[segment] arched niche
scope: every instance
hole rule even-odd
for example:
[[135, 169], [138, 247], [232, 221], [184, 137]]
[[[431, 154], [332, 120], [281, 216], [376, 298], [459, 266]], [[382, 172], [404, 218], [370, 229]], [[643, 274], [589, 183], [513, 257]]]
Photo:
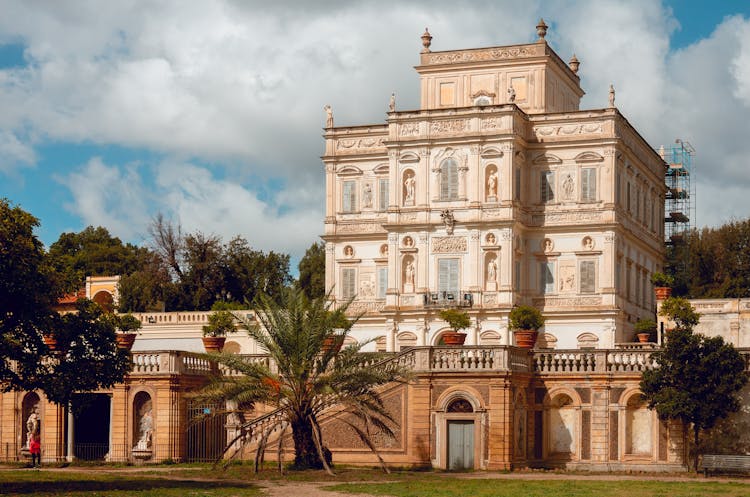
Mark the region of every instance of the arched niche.
[[399, 352], [407, 348], [411, 347], [415, 347], [417, 344], [417, 337], [415, 333], [409, 332], [402, 332], [397, 335], [397, 348]]
[[403, 285], [401, 290], [405, 293], [413, 293], [416, 287], [417, 267], [414, 255], [408, 254], [403, 256], [401, 273]]
[[41, 403], [39, 395], [33, 392], [28, 392], [23, 398], [21, 407], [22, 415], [22, 438], [24, 447], [28, 448], [31, 437], [34, 434], [41, 437]]
[[653, 452], [653, 429], [654, 425], [653, 412], [648, 409], [646, 401], [640, 393], [636, 393], [628, 397], [626, 402], [625, 417], [625, 454], [636, 456], [651, 456]]
[[549, 443], [548, 450], [549, 455], [556, 459], [571, 460], [576, 459], [579, 435], [578, 430], [579, 425], [578, 420], [579, 411], [576, 407], [574, 398], [571, 394], [564, 392], [555, 394], [551, 397], [548, 407], [548, 439]]
[[498, 255], [494, 252], [487, 252], [484, 256], [484, 266], [485, 290], [492, 291], [496, 291], [498, 286], [499, 278], [499, 264]]
[[598, 336], [594, 334], [589, 332], [585, 332], [578, 335], [577, 340], [577, 345], [579, 349], [594, 349], [598, 347], [599, 340]]
[[485, 192], [485, 198], [487, 202], [496, 202], [499, 197], [499, 174], [497, 164], [492, 163], [485, 166], [484, 178]]
[[148, 392], [141, 391], [136, 393], [133, 399], [133, 428], [132, 432], [133, 448], [133, 452], [143, 454], [152, 452], [154, 431], [154, 415], [152, 397]]
[[416, 189], [417, 183], [415, 170], [408, 168], [402, 172], [402, 183], [403, 187], [402, 200], [402, 205], [407, 206], [411, 206], [415, 205], [416, 197]]
[[100, 290], [93, 296], [92, 300], [102, 308], [106, 312], [114, 312], [114, 299], [112, 294], [107, 291]]
[[380, 336], [375, 340], [375, 344], [376, 352], [386, 352], [387, 348], [387, 340], [385, 336]]

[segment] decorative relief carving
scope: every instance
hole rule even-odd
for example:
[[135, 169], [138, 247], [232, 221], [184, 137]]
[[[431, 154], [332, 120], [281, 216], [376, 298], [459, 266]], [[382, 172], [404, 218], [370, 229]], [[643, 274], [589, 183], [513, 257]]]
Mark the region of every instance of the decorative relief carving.
[[504, 210], [502, 209], [494, 208], [492, 209], [483, 209], [482, 212], [484, 218], [493, 219], [498, 218], [502, 218]]
[[416, 136], [420, 134], [420, 122], [408, 122], [400, 124], [399, 129], [399, 136], [405, 137]]
[[565, 298], [550, 297], [546, 298], [533, 298], [533, 306], [571, 307], [580, 306], [588, 306], [601, 305], [602, 300], [601, 297], [579, 297]]
[[498, 303], [497, 302], [497, 294], [495, 293], [484, 293], [483, 295], [483, 299], [482, 301], [484, 305], [489, 305]]
[[464, 131], [467, 129], [469, 122], [467, 119], [456, 119], [454, 120], [446, 120], [436, 121], [432, 122], [430, 127], [431, 133], [437, 134], [444, 133], [451, 133]]
[[341, 151], [370, 149], [384, 147], [383, 138], [379, 138], [371, 137], [373, 138], [351, 139], [339, 139], [337, 142], [336, 148]]
[[433, 253], [458, 253], [467, 251], [467, 241], [466, 237], [452, 236], [448, 236], [444, 237], [437, 237], [433, 238], [432, 249]]
[[574, 222], [593, 222], [600, 221], [602, 216], [601, 212], [555, 212], [538, 215], [533, 215], [532, 219], [532, 223], [536, 225], [545, 224], [576, 223]]
[[347, 309], [347, 315], [356, 315], [368, 312], [379, 312], [383, 310], [385, 303], [383, 302], [365, 302], [353, 301]]
[[440, 53], [423, 53], [422, 56], [425, 65], [443, 64], [450, 63], [478, 61], [499, 60], [523, 57], [531, 57], [542, 54], [543, 46], [535, 45], [525, 45], [523, 46], [517, 46], [493, 48], [467, 51]]
[[476, 241], [480, 239], [480, 232], [477, 230], [472, 230], [471, 235], [470, 234], [471, 238], [472, 241]]
[[502, 119], [498, 118], [487, 118], [481, 120], [480, 127], [481, 130], [495, 130], [501, 128]]
[[589, 251], [594, 250], [595, 246], [594, 241], [590, 236], [585, 236], [582, 241], [582, 246], [584, 249]]
[[418, 214], [415, 212], [411, 212], [407, 213], [401, 213], [400, 218], [401, 222], [413, 222], [417, 220]]
[[386, 233], [381, 224], [371, 223], [360, 223], [358, 224], [338, 224], [336, 228], [337, 233], [341, 234], [358, 233]]
[[562, 136], [567, 136], [585, 134], [601, 134], [603, 131], [603, 122], [593, 122], [595, 123], [575, 124], [571, 125], [553, 126], [546, 125], [544, 126], [537, 126], [533, 128], [533, 132], [537, 137]]
[[511, 230], [509, 229], [505, 229], [501, 231], [501, 236], [504, 241], [508, 241], [511, 240], [512, 234]]

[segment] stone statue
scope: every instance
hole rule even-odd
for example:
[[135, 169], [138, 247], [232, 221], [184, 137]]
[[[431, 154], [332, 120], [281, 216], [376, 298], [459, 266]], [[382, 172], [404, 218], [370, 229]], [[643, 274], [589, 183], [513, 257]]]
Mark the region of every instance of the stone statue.
[[136, 445], [136, 449], [141, 450], [147, 450], [151, 448], [152, 443], [153, 425], [152, 411], [149, 407], [142, 415], [139, 422], [139, 439]]
[[32, 437], [34, 436], [38, 436], [40, 432], [40, 419], [38, 411], [38, 404], [32, 405], [31, 412], [26, 421], [27, 434], [26, 445], [28, 447]]
[[413, 203], [415, 196], [415, 185], [416, 181], [414, 178], [414, 174], [410, 173], [405, 179], [404, 184], [406, 194], [405, 199], [405, 203]]
[[455, 223], [455, 219], [453, 215], [452, 211], [447, 209], [441, 212], [441, 218], [446, 229], [447, 235], [452, 235], [454, 230]]
[[414, 266], [413, 261], [409, 260], [405, 267], [405, 283], [414, 286], [415, 280], [415, 270]]
[[544, 252], [551, 252], [553, 248], [553, 245], [551, 240], [549, 239], [545, 239], [544, 242]]
[[615, 90], [612, 84], [610, 84], [609, 91], [609, 107], [614, 109], [615, 105]]
[[354, 253], [353, 249], [351, 246], [347, 245], [344, 249], [344, 253], [345, 257], [349, 258], [353, 257]]
[[395, 93], [392, 93], [390, 97], [389, 106], [389, 112], [395, 112], [396, 108], [396, 106]]
[[363, 207], [371, 207], [372, 205], [372, 188], [370, 183], [365, 183], [363, 190]]
[[496, 171], [492, 171], [488, 178], [488, 196], [493, 197], [497, 197], [497, 175]]
[[562, 185], [565, 198], [568, 199], [572, 199], [574, 192], [574, 182], [572, 177], [569, 173], [563, 182], [563, 185]]
[[324, 106], [324, 110], [326, 113], [326, 128], [332, 128], [334, 125], [333, 114], [332, 107], [328, 104]]
[[490, 259], [487, 266], [487, 282], [491, 282], [493, 283], [497, 281], [497, 267], [495, 259]]
[[508, 95], [508, 102], [511, 103], [515, 102], [516, 94], [516, 93], [513, 87], [511, 86], [510, 86], [507, 91]]

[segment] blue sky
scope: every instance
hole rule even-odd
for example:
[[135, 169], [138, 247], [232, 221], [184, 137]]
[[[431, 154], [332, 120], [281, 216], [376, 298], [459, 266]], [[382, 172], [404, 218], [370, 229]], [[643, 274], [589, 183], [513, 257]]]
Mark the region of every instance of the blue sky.
[[323, 231], [322, 106], [332, 104], [337, 124], [382, 123], [390, 92], [396, 91], [399, 109], [418, 107], [416, 65], [421, 31], [429, 25], [435, 50], [532, 42], [536, 21], [542, 15], [550, 25], [549, 42], [565, 60], [575, 51], [582, 63], [583, 109], [604, 107], [609, 83], [616, 86], [618, 107], [654, 147], [682, 138], [697, 148], [697, 225], [710, 225], [750, 216], [750, 205], [745, 200], [750, 181], [746, 166], [750, 143], [745, 123], [750, 105], [750, 9], [748, 2], [654, 1], [466, 2], [457, 12], [454, 2], [279, 2], [152, 2], [146, 10], [143, 2], [0, 2], [0, 194], [41, 218], [40, 238], [49, 245], [64, 231], [78, 231], [90, 224], [103, 226], [126, 241], [145, 244], [149, 219], [159, 211], [180, 222], [187, 231], [199, 230], [226, 238], [242, 233], [256, 248], [288, 252], [297, 258]]

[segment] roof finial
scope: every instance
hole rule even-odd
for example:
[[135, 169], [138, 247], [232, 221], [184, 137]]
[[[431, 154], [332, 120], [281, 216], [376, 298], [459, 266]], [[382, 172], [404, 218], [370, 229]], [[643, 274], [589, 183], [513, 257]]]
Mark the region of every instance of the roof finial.
[[544, 41], [547, 31], [547, 26], [544, 21], [541, 17], [540, 20], [536, 27], [537, 29], [537, 33], [539, 38], [538, 41]]
[[424, 32], [421, 37], [422, 42], [424, 49], [423, 47], [422, 53], [429, 53], [430, 51], [431, 41], [433, 37], [429, 32], [427, 27]]
[[569, 65], [573, 73], [577, 74], [579, 69], [580, 63], [575, 54], [575, 52], [569, 61]]
[[610, 84], [609, 91], [609, 107], [614, 109], [615, 105], [615, 90], [612, 84]]

